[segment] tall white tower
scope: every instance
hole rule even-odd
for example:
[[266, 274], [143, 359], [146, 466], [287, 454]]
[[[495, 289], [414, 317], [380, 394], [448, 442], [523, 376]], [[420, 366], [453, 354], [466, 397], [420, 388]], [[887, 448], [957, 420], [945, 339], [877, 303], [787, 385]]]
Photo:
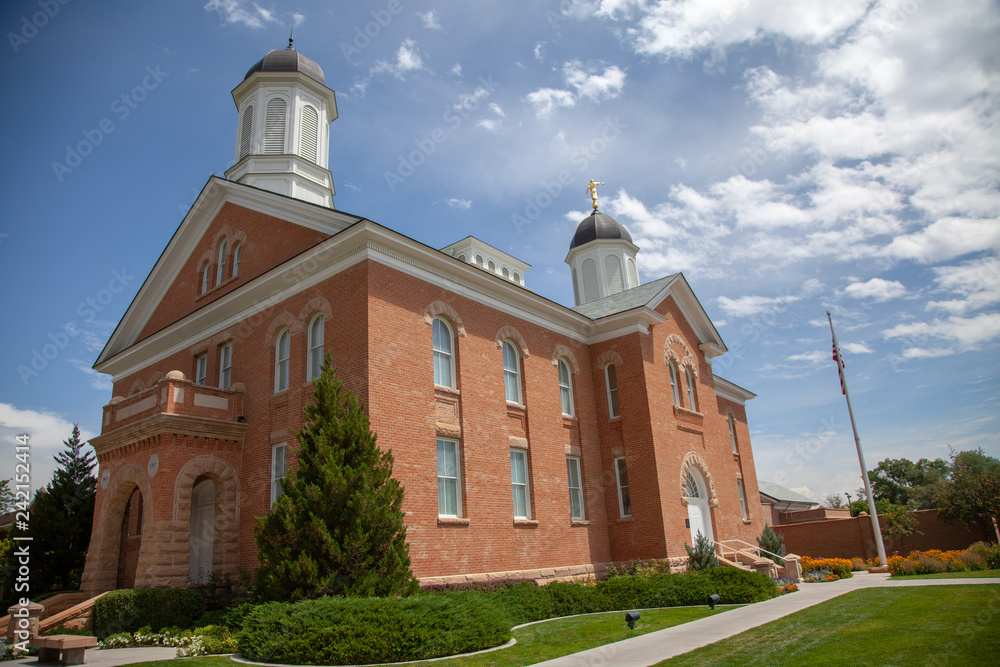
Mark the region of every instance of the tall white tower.
[[639, 249], [633, 242], [627, 229], [612, 218], [594, 208], [593, 212], [580, 223], [572, 240], [565, 262], [571, 266], [575, 301], [577, 306], [639, 286], [636, 262], [636, 255]]
[[326, 87], [324, 73], [317, 63], [294, 50], [291, 37], [287, 48], [272, 50], [248, 71], [243, 82], [231, 92], [238, 111], [236, 164], [225, 172], [228, 179], [332, 208], [334, 191], [333, 179], [328, 169], [329, 125], [338, 117], [334, 91]]

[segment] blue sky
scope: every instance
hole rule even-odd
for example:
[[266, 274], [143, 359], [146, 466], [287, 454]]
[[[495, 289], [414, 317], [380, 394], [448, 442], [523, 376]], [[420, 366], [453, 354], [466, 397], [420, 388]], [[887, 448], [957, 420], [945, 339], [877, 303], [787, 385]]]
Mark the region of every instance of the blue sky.
[[832, 360], [826, 310], [833, 312], [867, 459], [937, 457], [978, 446], [999, 457], [1000, 224], [997, 37], [1000, 13], [996, 2], [758, 1], [648, 3], [632, 0], [537, 2], [302, 2], [9, 0], [0, 6], [6, 137], [0, 260], [6, 354], [0, 367], [0, 478], [12, 476], [14, 434], [32, 435], [35, 487], [48, 483], [54, 455], [77, 421], [88, 438], [100, 431], [101, 408], [111, 397], [109, 381], [90, 367], [206, 179], [233, 164], [237, 118], [230, 91], [268, 50], [284, 47], [294, 25], [295, 47], [320, 64], [337, 95], [340, 117], [331, 127], [330, 167], [337, 187], [336, 208], [360, 214], [438, 248], [472, 234], [533, 265], [524, 278], [531, 290], [572, 306], [569, 269], [563, 262], [572, 232], [589, 210], [588, 179], [602, 180], [600, 208], [627, 226], [638, 245], [641, 281], [683, 270], [731, 351], [715, 361], [715, 373], [759, 394], [747, 405], [758, 475], [818, 499], [860, 487], [860, 474], [848, 417]]

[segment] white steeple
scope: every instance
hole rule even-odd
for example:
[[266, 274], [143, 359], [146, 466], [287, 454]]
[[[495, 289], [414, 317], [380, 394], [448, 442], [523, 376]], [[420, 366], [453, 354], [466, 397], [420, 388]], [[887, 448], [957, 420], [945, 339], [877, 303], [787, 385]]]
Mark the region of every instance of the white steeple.
[[334, 191], [333, 179], [328, 169], [329, 125], [338, 117], [334, 91], [326, 87], [324, 73], [318, 64], [294, 50], [290, 37], [288, 47], [270, 52], [249, 70], [243, 82], [231, 92], [239, 113], [238, 118], [235, 164], [225, 172], [228, 179], [332, 208]]

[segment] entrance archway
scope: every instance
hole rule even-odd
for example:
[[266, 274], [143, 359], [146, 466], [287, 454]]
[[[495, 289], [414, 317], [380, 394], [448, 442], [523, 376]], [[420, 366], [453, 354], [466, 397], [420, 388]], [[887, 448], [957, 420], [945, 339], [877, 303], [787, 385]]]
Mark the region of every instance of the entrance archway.
[[714, 537], [708, 491], [705, 481], [699, 470], [693, 466], [687, 469], [685, 491], [687, 499], [688, 515], [688, 522], [690, 529], [692, 547], [697, 541], [697, 537], [699, 533], [714, 541]]
[[133, 490], [125, 506], [121, 523], [121, 531], [118, 555], [116, 582], [115, 588], [134, 588], [136, 574], [142, 542], [143, 514], [143, 495], [137, 486], [133, 485]]
[[212, 575], [213, 565], [215, 526], [216, 493], [215, 482], [211, 479], [203, 479], [193, 487], [191, 499], [190, 530], [190, 554], [189, 579], [193, 582], [207, 582]]

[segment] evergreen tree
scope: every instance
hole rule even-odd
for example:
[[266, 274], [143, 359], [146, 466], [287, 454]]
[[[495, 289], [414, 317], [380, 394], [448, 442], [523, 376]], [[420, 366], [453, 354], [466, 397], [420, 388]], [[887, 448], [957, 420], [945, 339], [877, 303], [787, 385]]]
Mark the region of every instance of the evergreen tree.
[[74, 425], [71, 438], [65, 441], [66, 450], [53, 457], [59, 466], [48, 485], [37, 492], [31, 507], [29, 533], [32, 537], [32, 558], [31, 591], [36, 594], [51, 590], [75, 589], [79, 586], [90, 538], [95, 504], [96, 480], [92, 473], [96, 463], [93, 452], [84, 450], [86, 443], [81, 441], [78, 425]]
[[326, 357], [320, 377], [313, 381], [314, 396], [305, 409], [305, 425], [298, 435], [297, 470], [289, 472], [283, 483], [282, 494], [265, 517], [258, 519], [255, 534], [261, 566], [257, 573], [258, 594], [266, 600], [290, 600], [328, 595], [363, 596], [393, 596], [413, 594], [418, 584], [412, 575], [402, 509], [403, 487], [392, 477], [393, 455], [379, 448], [360, 400], [345, 389]]
[[689, 572], [711, 569], [719, 566], [719, 562], [715, 552], [715, 546], [711, 540], [700, 532], [698, 532], [694, 548], [685, 543], [685, 548], [689, 557], [688, 566]]
[[780, 566], [785, 565], [780, 557], [785, 555], [784, 539], [783, 536], [778, 536], [770, 525], [766, 521], [764, 531], [763, 529], [761, 536], [757, 537], [758, 547], [775, 555], [773, 556], [767, 553], [766, 557]]

